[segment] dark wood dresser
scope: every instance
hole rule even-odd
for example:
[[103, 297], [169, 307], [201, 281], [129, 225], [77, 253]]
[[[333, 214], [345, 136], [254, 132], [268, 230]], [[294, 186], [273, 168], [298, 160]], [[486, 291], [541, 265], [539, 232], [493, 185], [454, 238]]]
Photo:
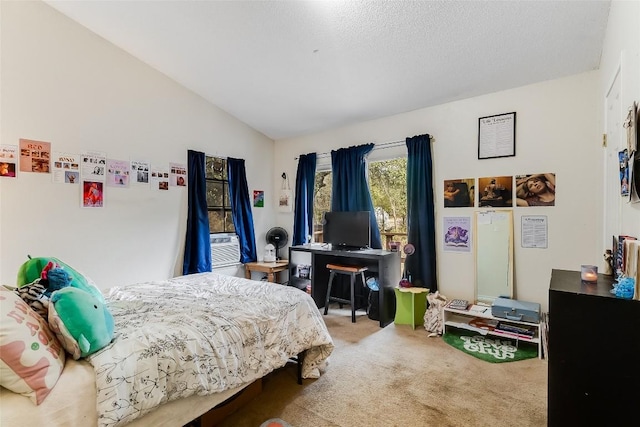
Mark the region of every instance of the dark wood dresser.
[[553, 269], [551, 278], [549, 294], [548, 386], [548, 426], [574, 426], [591, 425], [623, 427], [640, 425], [640, 419], [636, 409], [640, 401], [640, 301], [617, 298], [611, 291], [614, 281], [612, 277], [599, 275], [597, 284], [581, 283], [580, 272]]

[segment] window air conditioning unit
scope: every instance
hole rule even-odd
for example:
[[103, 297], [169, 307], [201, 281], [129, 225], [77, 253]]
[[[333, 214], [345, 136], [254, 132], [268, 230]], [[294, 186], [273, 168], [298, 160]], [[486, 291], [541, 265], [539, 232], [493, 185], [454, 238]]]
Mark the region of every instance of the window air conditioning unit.
[[238, 236], [230, 233], [218, 233], [210, 235], [211, 258], [212, 264], [212, 269], [236, 265], [240, 264], [240, 246]]

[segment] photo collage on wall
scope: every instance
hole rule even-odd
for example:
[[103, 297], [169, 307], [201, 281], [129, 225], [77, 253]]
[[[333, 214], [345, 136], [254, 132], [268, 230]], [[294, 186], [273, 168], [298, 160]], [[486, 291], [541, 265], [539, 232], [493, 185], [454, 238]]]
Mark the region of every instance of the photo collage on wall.
[[18, 153], [18, 145], [0, 145], [0, 177], [14, 178], [16, 177]]
[[159, 190], [169, 190], [170, 186], [187, 187], [187, 169], [184, 163], [169, 163], [165, 166], [151, 168], [151, 162], [147, 160], [116, 160], [107, 158], [107, 153], [98, 151], [85, 151], [81, 153], [52, 152], [52, 143], [48, 142], [21, 138], [17, 145], [0, 144], [0, 178], [19, 179], [19, 173], [32, 173], [49, 174], [52, 183], [72, 185], [78, 185], [80, 189], [80, 206], [84, 208], [101, 208], [105, 206], [106, 187], [119, 188], [129, 188], [131, 183], [139, 184]]
[[555, 173], [539, 173], [537, 174], [524, 174], [512, 176], [493, 176], [477, 178], [477, 184], [475, 178], [444, 180], [444, 207], [489, 207], [493, 208], [520, 207], [555, 206], [556, 178]]

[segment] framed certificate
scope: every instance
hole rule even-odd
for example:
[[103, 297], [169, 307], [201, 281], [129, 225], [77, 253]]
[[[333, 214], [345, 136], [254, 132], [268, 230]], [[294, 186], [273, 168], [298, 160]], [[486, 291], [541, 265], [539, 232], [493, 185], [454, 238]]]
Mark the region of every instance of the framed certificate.
[[516, 113], [512, 112], [503, 114], [483, 117], [479, 118], [478, 147], [478, 159], [483, 159], [515, 156], [515, 135]]

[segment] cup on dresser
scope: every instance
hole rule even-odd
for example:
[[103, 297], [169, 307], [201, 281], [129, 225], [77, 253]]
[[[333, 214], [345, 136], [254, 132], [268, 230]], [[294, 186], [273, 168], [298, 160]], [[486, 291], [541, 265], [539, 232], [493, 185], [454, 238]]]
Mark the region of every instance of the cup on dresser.
[[597, 282], [598, 274], [598, 267], [594, 265], [581, 265], [581, 278], [582, 282], [591, 283], [595, 283]]

